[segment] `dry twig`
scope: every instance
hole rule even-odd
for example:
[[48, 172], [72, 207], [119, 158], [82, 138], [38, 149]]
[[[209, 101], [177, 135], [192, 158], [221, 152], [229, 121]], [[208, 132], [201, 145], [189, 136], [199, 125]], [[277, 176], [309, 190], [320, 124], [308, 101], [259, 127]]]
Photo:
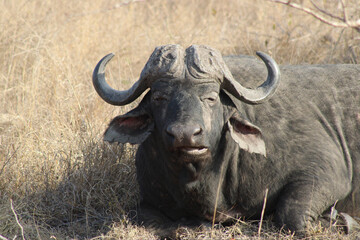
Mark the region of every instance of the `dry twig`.
[[268, 187], [265, 192], [263, 207], [262, 209], [260, 221], [258, 231], [258, 236], [260, 237], [262, 226], [263, 219], [265, 211], [267, 199], [268, 191]]
[[10, 199], [10, 201], [11, 209], [15, 217], [17, 223], [21, 230], [22, 238], [23, 240], [27, 240], [25, 238], [24, 232], [24, 229], [22, 225], [20, 223], [18, 217], [14, 208], [12, 199]]
[[8, 240], [8, 239], [1, 235], [0, 236], [0, 240]]
[[293, 8], [297, 9], [306, 13], [309, 14], [322, 22], [335, 27], [346, 28], [350, 27], [354, 29], [360, 33], [360, 18], [356, 20], [349, 20], [347, 15], [346, 8], [345, 4], [343, 0], [339, 0], [342, 8], [343, 15], [342, 17], [334, 15], [327, 11], [323, 9], [322, 9], [315, 4], [313, 0], [310, 0], [315, 9], [309, 8], [297, 3], [293, 3], [292, 0], [266, 0], [268, 1], [283, 4]]

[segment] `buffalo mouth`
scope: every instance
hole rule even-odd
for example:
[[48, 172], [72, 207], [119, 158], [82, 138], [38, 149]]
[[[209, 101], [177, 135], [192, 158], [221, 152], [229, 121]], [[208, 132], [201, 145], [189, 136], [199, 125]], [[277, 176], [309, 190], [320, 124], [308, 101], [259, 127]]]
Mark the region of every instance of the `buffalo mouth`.
[[176, 162], [180, 164], [195, 163], [202, 162], [210, 156], [210, 149], [206, 147], [202, 146], [182, 146], [180, 147], [175, 147], [170, 150], [171, 154], [172, 152], [173, 159], [177, 161]]
[[175, 149], [175, 151], [181, 154], [188, 155], [188, 156], [192, 156], [196, 157], [197, 156], [201, 156], [207, 154], [209, 150], [207, 147], [179, 147]]
[[186, 183], [192, 182], [198, 179], [199, 176], [208, 159], [210, 158], [211, 154], [209, 148], [202, 146], [184, 146], [180, 147], [176, 147], [171, 150], [173, 157], [174, 163], [178, 168], [179, 173], [181, 176], [181, 182]]

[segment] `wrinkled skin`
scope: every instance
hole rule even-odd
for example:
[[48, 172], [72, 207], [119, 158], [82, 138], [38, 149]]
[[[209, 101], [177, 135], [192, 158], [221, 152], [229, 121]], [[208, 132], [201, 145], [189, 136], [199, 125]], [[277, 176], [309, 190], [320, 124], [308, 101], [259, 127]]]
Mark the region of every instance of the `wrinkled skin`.
[[[281, 66], [281, 83], [274, 96], [262, 104], [254, 105], [244, 103], [222, 89], [215, 79], [195, 79], [190, 74], [183, 78], [175, 78], [170, 80], [158, 79], [154, 82], [138, 107], [123, 116], [119, 116], [111, 122], [105, 134], [105, 141], [140, 143], [136, 158], [136, 166], [141, 195], [141, 208], [138, 213], [139, 220], [147, 226], [173, 229], [179, 224], [191, 225], [213, 220], [215, 205], [216, 205], [215, 222], [225, 222], [237, 217], [256, 219], [260, 217], [266, 190], [268, 189], [266, 213], [274, 213], [277, 225], [298, 232], [304, 230], [308, 222], [312, 222], [337, 202], [338, 210], [359, 216], [360, 196], [359, 184], [360, 160], [360, 65], [314, 65], [312, 66]], [[262, 62], [242, 55], [224, 58], [235, 79], [249, 86], [256, 86], [267, 74]]]

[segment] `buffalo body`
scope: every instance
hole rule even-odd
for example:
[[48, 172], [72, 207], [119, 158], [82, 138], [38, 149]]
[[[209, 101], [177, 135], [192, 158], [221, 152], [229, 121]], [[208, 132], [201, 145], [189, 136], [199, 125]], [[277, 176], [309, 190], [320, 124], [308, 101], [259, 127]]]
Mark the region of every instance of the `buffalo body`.
[[[232, 90], [233, 83], [225, 83], [230, 74], [247, 90], [262, 83], [267, 74], [266, 66], [256, 58], [245, 56], [231, 56], [222, 58], [215, 50], [202, 46], [192, 46], [185, 51], [178, 46], [168, 45], [156, 49], [142, 73], [144, 81], [150, 89], [136, 108], [124, 115], [116, 117], [110, 124], [105, 134], [105, 140], [112, 142], [127, 142], [140, 144], [136, 157], [137, 174], [141, 195], [141, 205], [140, 216], [145, 225], [172, 223], [176, 224], [186, 219], [224, 222], [240, 217], [258, 219], [264, 206], [264, 196], [267, 191], [266, 213], [274, 213], [276, 224], [294, 231], [302, 231], [307, 223], [315, 220], [337, 203], [337, 209], [357, 216], [360, 212], [360, 65], [285, 65], [278, 68], [281, 74], [280, 84], [275, 81], [273, 89], [262, 88], [255, 95], [262, 91], [267, 92], [261, 97], [248, 97]], [[268, 66], [268, 78], [279, 77], [276, 69]], [[112, 104], [124, 105], [136, 98], [132, 95], [118, 104], [106, 100]], [[164, 52], [158, 49], [176, 49], [184, 55]], [[95, 69], [94, 78], [102, 73]]]

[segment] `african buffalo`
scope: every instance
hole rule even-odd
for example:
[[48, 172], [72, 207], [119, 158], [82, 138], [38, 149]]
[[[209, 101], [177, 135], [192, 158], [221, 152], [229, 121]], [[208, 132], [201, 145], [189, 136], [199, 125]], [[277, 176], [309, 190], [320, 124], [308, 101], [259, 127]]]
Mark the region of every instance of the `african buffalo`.
[[129, 90], [121, 91], [112, 89], [105, 81], [105, 66], [114, 55], [108, 54], [97, 65], [93, 74], [93, 83], [98, 94], [107, 102], [114, 105], [126, 105], [138, 98], [145, 90], [150, 89], [136, 108], [112, 120], [104, 136], [105, 141], [123, 143], [140, 144], [136, 157], [137, 176], [141, 194], [141, 205], [140, 216], [145, 225], [173, 223], [178, 223], [187, 219], [224, 222], [234, 218], [259, 218], [263, 207], [265, 191], [267, 195], [266, 213], [274, 213], [277, 225], [300, 233], [308, 223], [317, 219], [337, 202], [337, 209], [352, 214], [360, 215], [360, 65], [290, 65], [278, 66], [272, 58], [263, 53], [257, 53], [263, 62], [252, 57], [242, 56], [222, 57], [219, 52], [207, 46], [193, 45], [185, 50], [178, 45], [164, 45], [156, 48], [143, 69], [139, 79]]

